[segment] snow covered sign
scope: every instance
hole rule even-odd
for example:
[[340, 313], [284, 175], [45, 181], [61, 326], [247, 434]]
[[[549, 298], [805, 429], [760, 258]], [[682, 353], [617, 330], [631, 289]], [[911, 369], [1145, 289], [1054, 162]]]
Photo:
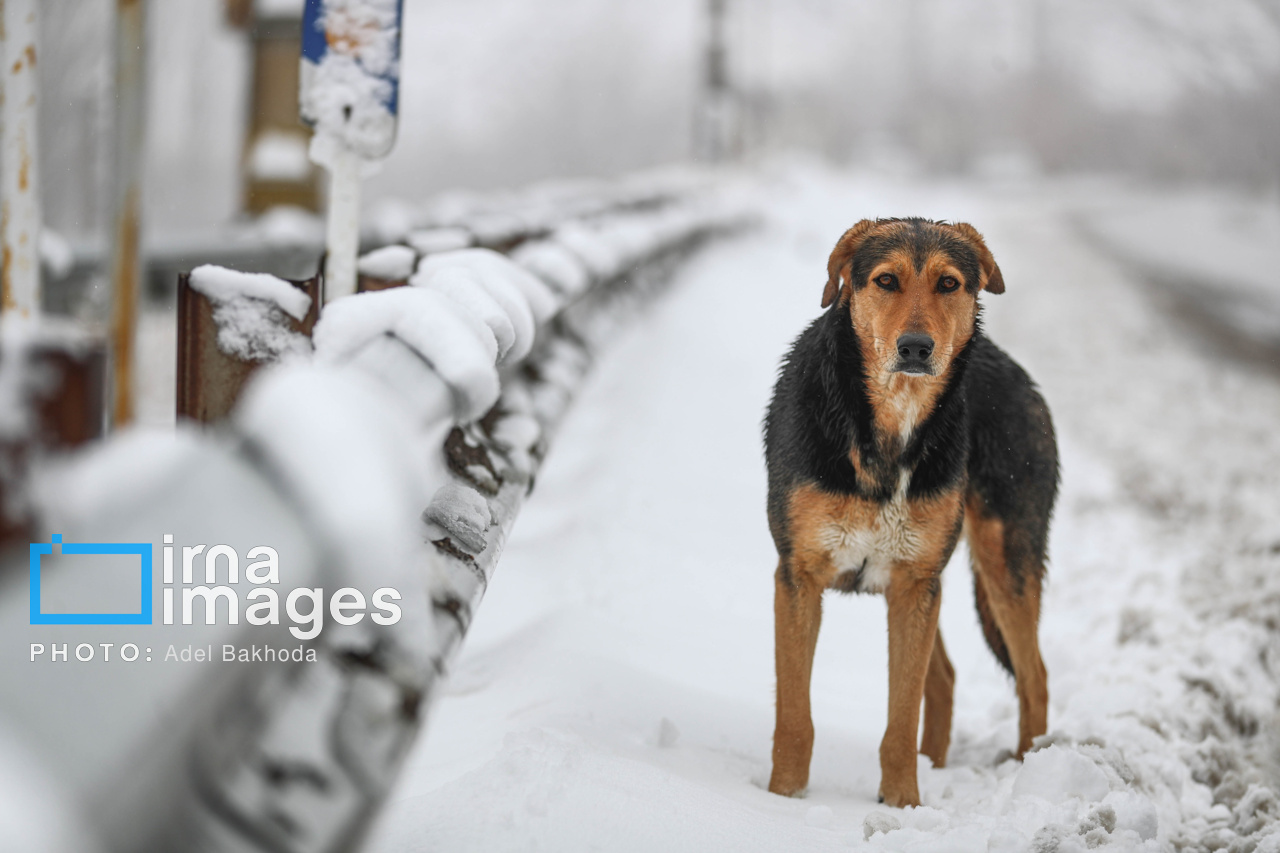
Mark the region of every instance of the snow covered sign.
[[338, 141], [365, 160], [385, 158], [394, 143], [398, 105], [399, 64], [402, 0], [307, 0], [303, 14], [300, 103], [302, 118], [315, 129], [317, 138]]
[[303, 15], [300, 106], [303, 119], [313, 126], [315, 133], [310, 146], [310, 158], [327, 169], [331, 176], [326, 232], [325, 293], [326, 301], [356, 292], [361, 178], [372, 162], [388, 155], [395, 139], [402, 0], [307, 0]]

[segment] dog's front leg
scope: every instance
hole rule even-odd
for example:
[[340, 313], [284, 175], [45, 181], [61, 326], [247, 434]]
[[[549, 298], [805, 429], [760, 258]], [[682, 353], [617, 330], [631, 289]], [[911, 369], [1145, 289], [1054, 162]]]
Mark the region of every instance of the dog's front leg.
[[772, 755], [773, 765], [769, 788], [771, 792], [788, 796], [800, 794], [807, 788], [814, 735], [810, 706], [810, 683], [814, 653], [821, 620], [821, 603], [822, 587], [809, 575], [784, 562], [780, 564], [775, 577], [775, 659], [777, 680], [776, 695], [776, 723]]
[[927, 670], [933, 650], [940, 604], [941, 581], [935, 572], [921, 571], [912, 567], [899, 567], [894, 570], [885, 593], [888, 606], [889, 686], [888, 723], [880, 751], [882, 774], [880, 794], [885, 803], [897, 807], [919, 805], [916, 763], [919, 717]]

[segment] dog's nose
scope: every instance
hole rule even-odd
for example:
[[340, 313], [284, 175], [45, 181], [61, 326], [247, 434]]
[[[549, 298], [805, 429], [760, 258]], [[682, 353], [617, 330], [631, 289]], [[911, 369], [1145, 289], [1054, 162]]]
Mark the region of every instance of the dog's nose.
[[926, 361], [931, 355], [934, 348], [934, 341], [929, 335], [920, 333], [907, 333], [900, 336], [897, 341], [897, 351], [902, 359], [910, 361]]

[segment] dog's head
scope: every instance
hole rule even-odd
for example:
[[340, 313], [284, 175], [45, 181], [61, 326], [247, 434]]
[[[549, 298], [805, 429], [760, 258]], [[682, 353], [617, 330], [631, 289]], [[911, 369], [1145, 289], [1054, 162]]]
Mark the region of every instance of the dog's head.
[[911, 376], [943, 376], [956, 353], [968, 342], [976, 326], [978, 292], [1004, 293], [1003, 277], [980, 233], [968, 223], [951, 224], [916, 218], [861, 221], [845, 233], [836, 244], [828, 263], [829, 278], [823, 293], [823, 308], [837, 302], [846, 311], [862, 343], [868, 376], [886, 384], [896, 373]]

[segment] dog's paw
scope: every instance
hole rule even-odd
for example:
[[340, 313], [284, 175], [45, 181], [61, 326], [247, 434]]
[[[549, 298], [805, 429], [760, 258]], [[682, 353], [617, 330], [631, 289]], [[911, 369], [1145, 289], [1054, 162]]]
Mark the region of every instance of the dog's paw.
[[807, 794], [807, 781], [803, 783], [798, 784], [784, 780], [775, 779], [771, 779], [768, 790], [772, 793], [793, 798], [804, 798]]
[[883, 786], [879, 793], [879, 803], [897, 808], [902, 808], [920, 805], [920, 799], [917, 787], [913, 784], [909, 786], [904, 785], [897, 789], [886, 790]]

